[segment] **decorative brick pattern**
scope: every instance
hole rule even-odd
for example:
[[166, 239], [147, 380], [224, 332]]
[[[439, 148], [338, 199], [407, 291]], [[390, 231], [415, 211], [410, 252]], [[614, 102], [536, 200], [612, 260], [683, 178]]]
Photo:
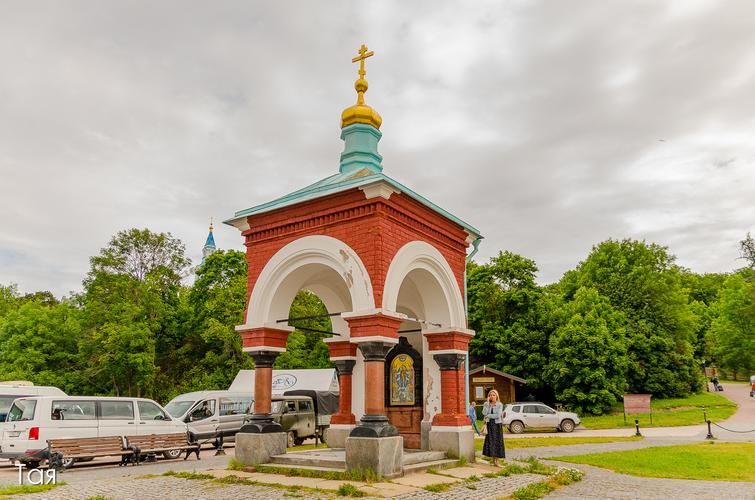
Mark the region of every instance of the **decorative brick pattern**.
[[264, 347], [280, 349], [281, 348], [285, 349], [289, 332], [288, 330], [285, 330], [263, 327], [239, 331], [242, 338], [242, 344], [244, 348], [255, 348]]

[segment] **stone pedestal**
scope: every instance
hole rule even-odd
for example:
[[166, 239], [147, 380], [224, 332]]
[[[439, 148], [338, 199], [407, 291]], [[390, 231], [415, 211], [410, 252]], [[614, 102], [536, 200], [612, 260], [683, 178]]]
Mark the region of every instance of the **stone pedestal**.
[[236, 433], [235, 440], [235, 456], [238, 461], [245, 465], [256, 465], [269, 462], [272, 456], [278, 455], [286, 453], [287, 445], [287, 435], [285, 432], [265, 433], [253, 433]]
[[345, 458], [347, 470], [371, 470], [383, 478], [393, 478], [403, 475], [403, 436], [394, 437], [371, 438], [355, 437], [347, 437], [345, 447]]
[[433, 451], [442, 451], [447, 453], [449, 458], [457, 458], [465, 457], [468, 463], [473, 463], [475, 459], [474, 432], [471, 427], [447, 427], [441, 426], [431, 428], [429, 435], [429, 448]]
[[349, 435], [356, 425], [331, 424], [327, 431], [326, 442], [330, 448], [345, 448], [346, 439]]

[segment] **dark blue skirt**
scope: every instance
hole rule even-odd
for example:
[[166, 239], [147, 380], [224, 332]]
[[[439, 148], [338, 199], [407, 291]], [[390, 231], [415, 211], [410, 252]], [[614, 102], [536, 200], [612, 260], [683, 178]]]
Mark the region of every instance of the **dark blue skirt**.
[[487, 423], [487, 431], [482, 452], [483, 456], [494, 458], [505, 458], [505, 449], [503, 439], [503, 424], [489, 420]]

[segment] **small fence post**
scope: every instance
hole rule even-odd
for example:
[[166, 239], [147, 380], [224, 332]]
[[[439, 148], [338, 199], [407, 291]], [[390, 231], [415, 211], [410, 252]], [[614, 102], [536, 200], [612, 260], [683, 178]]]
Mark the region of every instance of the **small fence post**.
[[638, 419], [635, 419], [636, 434], [634, 435], [637, 437], [641, 437], [642, 435], [640, 432]]
[[708, 429], [708, 433], [707, 434], [706, 439], [715, 439], [711, 431], [711, 421], [706, 419]]

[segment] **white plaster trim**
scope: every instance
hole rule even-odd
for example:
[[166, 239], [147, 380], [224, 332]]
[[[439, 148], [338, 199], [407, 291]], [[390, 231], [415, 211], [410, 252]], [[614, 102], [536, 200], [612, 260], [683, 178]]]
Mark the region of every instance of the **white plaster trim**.
[[345, 243], [335, 238], [323, 235], [312, 235], [297, 239], [286, 245], [268, 260], [256, 281], [249, 299], [245, 321], [245, 328], [254, 328], [274, 322], [275, 318], [270, 318], [273, 301], [277, 300], [277, 292], [287, 277], [303, 266], [317, 264], [330, 268], [343, 278], [350, 295], [352, 310], [366, 310], [373, 308], [375, 304], [370, 276], [358, 254]]
[[362, 337], [351, 337], [350, 340], [353, 343], [357, 344], [367, 342], [382, 342], [396, 344], [399, 342], [398, 338], [389, 337], [381, 336], [366, 336]]
[[335, 337], [325, 338], [322, 341], [327, 344], [327, 343], [346, 342], [350, 342], [350, 338], [346, 338], [334, 336]]
[[404, 321], [410, 318], [405, 314], [399, 313], [392, 310], [381, 308], [373, 308], [371, 309], [358, 311], [346, 312], [342, 313], [341, 316], [344, 319], [350, 319], [373, 316], [380, 315], [397, 319]]
[[473, 337], [476, 331], [460, 327], [444, 327], [442, 328], [422, 330], [422, 335], [429, 336], [437, 334], [453, 333], [457, 333], [466, 336]]
[[396, 188], [383, 181], [374, 183], [358, 188], [363, 191], [367, 200], [368, 199], [379, 197], [382, 197], [388, 200], [392, 194], [396, 193], [397, 194], [402, 192]]
[[[398, 298], [401, 286], [408, 274], [415, 269], [422, 269], [430, 273], [437, 281], [442, 291], [446, 301], [451, 325], [466, 325], [466, 314], [462, 294], [455, 276], [449, 264], [437, 248], [424, 241], [413, 241], [403, 246], [396, 254], [390, 264], [385, 280], [382, 305], [383, 309], [394, 310], [398, 307]], [[425, 318], [429, 321], [434, 321], [434, 318]]]
[[354, 424], [331, 424], [329, 427], [332, 429], [352, 429], [357, 426]]
[[473, 430], [471, 423], [470, 425], [466, 426], [452, 426], [432, 425], [430, 432], [436, 431], [437, 432], [459, 432], [464, 431]]
[[465, 355], [469, 352], [464, 350], [458, 349], [443, 349], [441, 350], [429, 350], [430, 355], [431, 354], [463, 354]]
[[256, 346], [254, 347], [244, 347], [242, 352], [270, 351], [275, 352], [285, 352], [286, 350], [285, 348], [277, 347]]
[[241, 231], [246, 231], [250, 229], [250, 227], [247, 220], [247, 216], [243, 216], [243, 217], [235, 219], [230, 221], [226, 221], [226, 224], [230, 225], [237, 228]]
[[235, 327], [235, 331], [244, 331], [252, 329], [263, 328], [278, 330], [290, 333], [294, 331], [295, 327], [290, 326], [277, 323], [269, 324], [271, 323], [268, 323], [257, 326], [246, 325], [239, 325]]
[[336, 357], [330, 357], [329, 359], [332, 361], [353, 360], [356, 361], [356, 356], [338, 356]]

